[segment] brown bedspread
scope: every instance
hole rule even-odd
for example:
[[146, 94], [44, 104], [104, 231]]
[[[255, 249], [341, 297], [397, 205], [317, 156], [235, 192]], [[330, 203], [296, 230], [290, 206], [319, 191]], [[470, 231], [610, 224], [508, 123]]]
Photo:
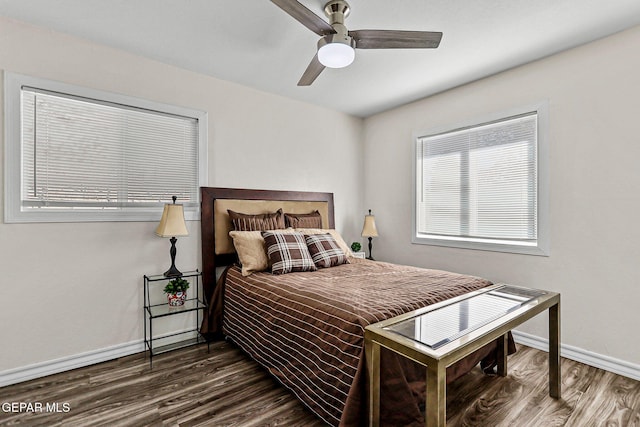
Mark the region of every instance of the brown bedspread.
[[[237, 267], [229, 268], [224, 286], [218, 286], [211, 306], [213, 310], [224, 302], [223, 333], [265, 367], [283, 384], [294, 392], [299, 399], [330, 425], [362, 425], [366, 420], [366, 366], [364, 362], [363, 340], [364, 326], [490, 285], [489, 281], [471, 276], [351, 258], [351, 263], [314, 272], [293, 273], [277, 276], [261, 272], [244, 278]], [[390, 425], [424, 425], [419, 406], [424, 403], [424, 388], [425, 368], [389, 352], [382, 353], [382, 420]], [[448, 369], [448, 382], [465, 373], [491, 352], [492, 348], [486, 348], [473, 355], [464, 366], [453, 366]], [[210, 334], [220, 327], [219, 318], [208, 325]]]

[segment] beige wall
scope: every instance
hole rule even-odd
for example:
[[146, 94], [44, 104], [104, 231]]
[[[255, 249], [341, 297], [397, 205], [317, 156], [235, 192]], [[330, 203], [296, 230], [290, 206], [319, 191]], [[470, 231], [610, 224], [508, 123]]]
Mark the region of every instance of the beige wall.
[[[640, 141], [638, 137], [638, 116], [640, 112], [640, 26], [616, 35], [443, 93], [369, 118], [365, 122], [365, 208], [373, 208], [380, 236], [375, 242], [374, 251], [378, 259], [480, 275], [494, 280], [559, 291], [562, 295], [562, 340], [564, 344], [636, 364], [640, 363], [640, 341], [638, 337], [640, 289], [640, 228], [636, 226], [640, 204]], [[437, 247], [411, 244], [412, 132], [463, 121], [535, 102], [548, 99], [550, 122], [550, 219], [551, 257], [542, 257]], [[545, 338], [546, 321], [543, 315], [519, 329]]]
[[[335, 192], [336, 225], [349, 241], [358, 238], [362, 217], [362, 120], [339, 113], [190, 72], [71, 37], [0, 18], [0, 69], [206, 111], [209, 115], [209, 185], [218, 186]], [[126, 223], [0, 224], [0, 261], [2, 300], [0, 312], [1, 372], [142, 340], [142, 275], [163, 272], [169, 265], [168, 240], [154, 237], [155, 222]], [[200, 267], [199, 221], [188, 222], [189, 237], [178, 239], [177, 266], [184, 270]]]

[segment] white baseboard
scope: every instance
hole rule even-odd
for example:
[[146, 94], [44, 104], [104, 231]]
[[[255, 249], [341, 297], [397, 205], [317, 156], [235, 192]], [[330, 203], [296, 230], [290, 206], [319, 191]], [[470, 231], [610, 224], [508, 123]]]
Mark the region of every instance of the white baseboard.
[[[139, 340], [61, 358], [12, 369], [0, 372], [0, 387], [27, 381], [33, 379], [95, 364], [146, 351], [144, 340]], [[164, 339], [169, 338], [167, 344], [181, 339], [176, 334], [182, 334], [194, 331], [191, 329], [171, 332], [154, 336], [154, 340]]]
[[[640, 365], [635, 364], [607, 356], [595, 353], [576, 347], [564, 344], [560, 344], [560, 356], [585, 364], [621, 375], [636, 380], [640, 380]], [[549, 345], [548, 339], [518, 331], [512, 331], [515, 342], [544, 351], [548, 351]]]
[[122, 357], [141, 352], [145, 350], [144, 343], [142, 340], [132, 342], [87, 352], [62, 358], [21, 367], [0, 372], [0, 387], [50, 375]]

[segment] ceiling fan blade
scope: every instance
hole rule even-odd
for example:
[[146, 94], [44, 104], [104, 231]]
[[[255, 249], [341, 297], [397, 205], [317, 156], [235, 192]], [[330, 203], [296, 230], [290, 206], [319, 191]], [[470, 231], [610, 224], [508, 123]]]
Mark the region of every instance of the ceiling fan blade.
[[310, 86], [325, 68], [325, 66], [319, 62], [317, 54], [316, 54], [310, 63], [300, 79], [297, 85], [300, 86]]
[[275, 4], [291, 16], [315, 33], [321, 36], [336, 33], [332, 26], [296, 0], [270, 0]]
[[390, 30], [357, 30], [353, 31], [349, 31], [349, 35], [355, 40], [356, 48], [367, 49], [411, 48], [437, 48], [443, 35], [442, 32], [412, 31]]

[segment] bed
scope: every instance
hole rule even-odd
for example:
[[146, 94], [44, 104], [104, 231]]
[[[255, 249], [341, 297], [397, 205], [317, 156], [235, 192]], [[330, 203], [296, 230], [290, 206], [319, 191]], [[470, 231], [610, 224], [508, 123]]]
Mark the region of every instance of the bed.
[[[203, 187], [201, 232], [204, 289], [210, 304], [209, 316], [202, 322], [202, 333], [211, 338], [226, 337], [262, 365], [328, 425], [353, 426], [366, 424], [366, 365], [364, 359], [364, 326], [431, 304], [491, 285], [488, 280], [449, 272], [397, 265], [352, 257], [349, 249], [335, 230], [333, 193], [272, 191]], [[424, 425], [421, 408], [424, 403], [425, 367], [383, 351], [381, 357], [383, 402], [381, 408], [383, 425]], [[250, 270], [255, 259], [248, 257], [242, 239], [249, 238], [252, 245], [262, 237], [263, 253], [278, 246], [277, 239], [286, 239], [286, 253], [292, 252], [291, 245], [302, 238], [304, 242], [324, 242], [333, 256], [320, 258], [322, 267], [313, 271], [306, 260], [298, 269], [296, 263], [275, 261], [270, 265], [274, 273], [293, 267], [293, 271], [275, 275], [263, 266]], [[483, 348], [449, 368], [447, 374], [448, 382], [458, 378], [480, 363], [488, 370], [495, 364], [494, 344]], [[260, 230], [233, 232], [234, 226], [242, 228], [244, 222], [256, 220], [250, 226], [279, 229], [263, 234]], [[293, 223], [279, 224], [284, 212]], [[512, 342], [510, 352], [516, 351]], [[291, 224], [303, 227], [288, 228]], [[322, 264], [328, 258], [332, 263]]]

